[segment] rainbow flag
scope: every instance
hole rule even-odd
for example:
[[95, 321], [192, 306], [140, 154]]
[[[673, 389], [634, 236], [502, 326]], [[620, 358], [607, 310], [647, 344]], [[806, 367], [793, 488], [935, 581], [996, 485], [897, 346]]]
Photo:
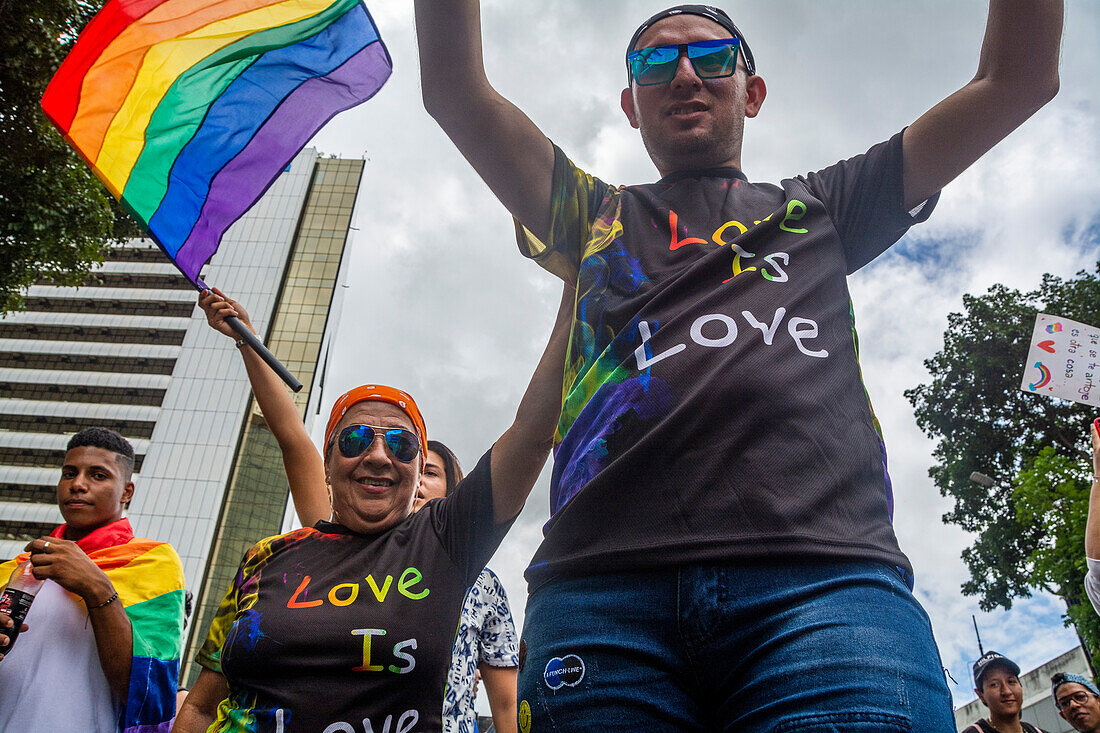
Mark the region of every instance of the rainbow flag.
[[214, 253], [226, 229], [248, 210], [317, 131], [336, 114], [371, 98], [389, 78], [393, 63], [366, 8], [360, 0], [111, 0], [86, 26], [44, 93], [42, 107], [51, 121], [109, 189], [149, 231], [156, 242], [198, 288], [200, 270]]

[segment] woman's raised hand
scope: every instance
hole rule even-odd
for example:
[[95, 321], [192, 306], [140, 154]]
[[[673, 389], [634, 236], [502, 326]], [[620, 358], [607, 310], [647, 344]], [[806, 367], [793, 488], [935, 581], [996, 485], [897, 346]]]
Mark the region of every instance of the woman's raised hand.
[[206, 315], [208, 324], [215, 330], [234, 339], [240, 338], [225, 319], [234, 316], [240, 319], [250, 330], [254, 331], [248, 315], [244, 308], [237, 302], [227, 297], [216, 288], [200, 292], [198, 303]]

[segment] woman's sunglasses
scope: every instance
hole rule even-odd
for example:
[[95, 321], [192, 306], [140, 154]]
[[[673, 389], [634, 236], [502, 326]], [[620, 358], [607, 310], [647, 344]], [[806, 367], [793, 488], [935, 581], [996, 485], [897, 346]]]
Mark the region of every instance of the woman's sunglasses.
[[738, 38], [723, 39], [637, 49], [627, 54], [627, 61], [634, 81], [641, 86], [669, 83], [675, 76], [680, 57], [686, 54], [696, 74], [703, 79], [727, 77], [735, 73], [740, 42]]
[[386, 428], [360, 424], [348, 426], [341, 430], [336, 439], [336, 445], [341, 455], [347, 458], [354, 458], [360, 456], [368, 450], [376, 437], [380, 434], [389, 453], [400, 462], [409, 463], [417, 457], [420, 447], [418, 438], [414, 432], [403, 428]]

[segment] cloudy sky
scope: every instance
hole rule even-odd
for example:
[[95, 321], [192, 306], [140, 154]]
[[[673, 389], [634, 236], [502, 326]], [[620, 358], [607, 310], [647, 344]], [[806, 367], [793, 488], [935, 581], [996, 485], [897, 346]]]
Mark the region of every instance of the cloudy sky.
[[[948, 188], [931, 220], [850, 280], [859, 326], [865, 379], [885, 432], [897, 500], [895, 529], [917, 572], [917, 593], [931, 617], [943, 660], [958, 684], [951, 685], [957, 703], [971, 699], [969, 663], [978, 655], [970, 614], [976, 614], [986, 648], [998, 649], [1029, 669], [1072, 647], [1077, 640], [1060, 624], [1061, 602], [1042, 596], [1015, 604], [1010, 612], [983, 613], [958, 590], [967, 575], [959, 556], [970, 540], [960, 529], [940, 523], [949, 506], [927, 478], [932, 443], [919, 432], [903, 391], [930, 378], [921, 363], [940, 347], [948, 313], [960, 309], [963, 292], [979, 293], [995, 282], [1030, 289], [1045, 271], [1067, 276], [1098, 261], [1100, 210], [1100, 74], [1100, 6], [1092, 0], [1068, 1], [1060, 96]], [[345, 308], [330, 366], [324, 411], [342, 390], [366, 381], [399, 384], [417, 396], [432, 435], [450, 444], [469, 468], [507, 427], [545, 341], [561, 286], [516, 251], [510, 218], [422, 109], [411, 2], [368, 2], [394, 59], [395, 75], [374, 100], [335, 119], [312, 143], [323, 152], [366, 159], [345, 288]], [[724, 5], [747, 35], [769, 92], [761, 115], [747, 124], [743, 161], [749, 180], [770, 182], [823, 167], [889, 137], [973, 76], [984, 27], [985, 3], [977, 0], [886, 2], [879, 0], [742, 0]], [[612, 183], [644, 183], [658, 178], [638, 139], [618, 108], [625, 42], [640, 21], [665, 6], [665, 0], [482, 0], [489, 79], [582, 167]], [[526, 590], [521, 574], [537, 545], [548, 510], [548, 469], [491, 565], [503, 578], [520, 625]]]

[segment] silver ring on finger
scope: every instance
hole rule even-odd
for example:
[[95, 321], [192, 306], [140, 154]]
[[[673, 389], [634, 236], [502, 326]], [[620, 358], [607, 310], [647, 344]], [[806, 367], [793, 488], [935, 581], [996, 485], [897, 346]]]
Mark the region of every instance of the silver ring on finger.
[[47, 540], [44, 544], [43, 550], [47, 552], [50, 545], [50, 542], [48, 541]]

